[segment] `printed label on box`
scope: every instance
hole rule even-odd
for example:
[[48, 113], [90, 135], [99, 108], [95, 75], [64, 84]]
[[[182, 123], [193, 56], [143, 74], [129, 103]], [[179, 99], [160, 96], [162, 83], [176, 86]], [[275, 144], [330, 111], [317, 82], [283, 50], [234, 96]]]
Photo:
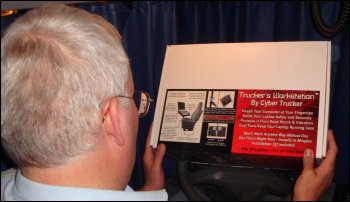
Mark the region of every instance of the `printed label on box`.
[[[160, 136], [160, 141], [165, 142], [174, 142], [170, 147], [182, 148], [186, 150], [209, 151], [218, 153], [249, 154], [253, 154], [279, 156], [302, 157], [303, 153], [306, 148], [316, 149], [318, 117], [319, 101], [319, 91], [272, 90], [246, 90], [198, 89], [194, 90], [180, 89], [172, 89], [167, 90], [161, 125]], [[175, 142], [190, 143], [179, 146]]]

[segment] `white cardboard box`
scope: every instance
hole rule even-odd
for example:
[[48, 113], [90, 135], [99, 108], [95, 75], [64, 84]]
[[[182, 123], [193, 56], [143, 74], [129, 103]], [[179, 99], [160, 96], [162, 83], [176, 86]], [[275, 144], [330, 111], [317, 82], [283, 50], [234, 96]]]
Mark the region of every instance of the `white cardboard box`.
[[[207, 154], [214, 154], [215, 161], [209, 161], [209, 163], [227, 164], [227, 160], [217, 159], [221, 154], [231, 156], [278, 157], [284, 159], [284, 157], [301, 159], [304, 149], [309, 147], [315, 150], [317, 160], [325, 156], [327, 139], [330, 81], [330, 71], [331, 41], [309, 41], [307, 42], [273, 42], [173, 45], [167, 47], [158, 95], [151, 139], [151, 146], [156, 147], [160, 141], [165, 143], [169, 154], [183, 160], [194, 161], [205, 163]], [[185, 151], [193, 156], [189, 159], [183, 154], [175, 155]], [[202, 160], [194, 160], [193, 155], [200, 155]], [[183, 107], [184, 112], [179, 113]]]

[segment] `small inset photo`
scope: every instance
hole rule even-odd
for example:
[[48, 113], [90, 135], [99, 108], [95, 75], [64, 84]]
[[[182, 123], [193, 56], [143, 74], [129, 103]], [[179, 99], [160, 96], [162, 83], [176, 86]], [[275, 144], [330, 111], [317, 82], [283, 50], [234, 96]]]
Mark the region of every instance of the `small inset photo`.
[[207, 99], [207, 108], [233, 108], [234, 106], [235, 91], [209, 91]]
[[209, 123], [208, 126], [207, 138], [224, 139], [228, 138], [227, 137], [227, 130], [228, 124], [222, 123]]

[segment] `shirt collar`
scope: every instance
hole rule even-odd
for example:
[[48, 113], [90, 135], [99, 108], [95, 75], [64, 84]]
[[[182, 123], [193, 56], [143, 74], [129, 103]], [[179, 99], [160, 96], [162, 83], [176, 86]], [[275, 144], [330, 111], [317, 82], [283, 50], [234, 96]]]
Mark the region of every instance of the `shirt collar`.
[[16, 172], [15, 185], [12, 190], [12, 193], [16, 200], [33, 200], [37, 201], [52, 200], [72, 200], [102, 201], [122, 200], [149, 201], [167, 201], [168, 196], [165, 190], [153, 191], [148, 191], [136, 192], [130, 187], [128, 185], [125, 191], [121, 191], [105, 190], [85, 188], [72, 187], [56, 186], [43, 184], [32, 181], [21, 175], [20, 169]]

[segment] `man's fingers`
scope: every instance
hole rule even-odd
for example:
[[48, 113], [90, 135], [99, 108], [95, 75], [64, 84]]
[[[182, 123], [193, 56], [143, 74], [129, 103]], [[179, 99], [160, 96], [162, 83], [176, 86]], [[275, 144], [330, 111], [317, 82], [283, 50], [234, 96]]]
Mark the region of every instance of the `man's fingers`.
[[329, 169], [333, 170], [334, 168], [335, 163], [338, 150], [336, 142], [334, 137], [333, 132], [332, 130], [329, 130], [327, 135], [328, 139], [328, 149], [325, 158], [322, 162], [318, 169]]
[[144, 161], [152, 161], [153, 159], [153, 153], [152, 146], [150, 144], [150, 139], [151, 135], [152, 127], [153, 124], [151, 124], [146, 140], [145, 147], [145, 152], [143, 157]]
[[150, 146], [150, 141], [151, 135], [153, 124], [154, 123], [151, 123], [148, 134], [146, 139], [146, 143], [145, 144], [147, 145], [145, 145], [147, 149], [147, 146]]
[[328, 139], [328, 150], [326, 154], [326, 157], [331, 159], [335, 161], [337, 155], [338, 149], [334, 136], [333, 131], [331, 130], [329, 130], [327, 135]]
[[157, 150], [155, 154], [154, 161], [154, 166], [160, 168], [161, 168], [162, 164], [166, 149], [166, 146], [163, 144], [159, 144]]
[[314, 152], [310, 149], [306, 149], [304, 152], [303, 165], [304, 169], [314, 169]]
[[143, 158], [145, 164], [146, 162], [148, 165], [152, 165], [152, 167], [159, 168], [161, 168], [163, 160], [165, 154], [166, 148], [164, 144], [159, 144], [157, 149], [154, 152], [154, 150], [150, 144], [150, 140], [152, 128], [152, 124], [151, 126], [146, 140], [145, 151]]

